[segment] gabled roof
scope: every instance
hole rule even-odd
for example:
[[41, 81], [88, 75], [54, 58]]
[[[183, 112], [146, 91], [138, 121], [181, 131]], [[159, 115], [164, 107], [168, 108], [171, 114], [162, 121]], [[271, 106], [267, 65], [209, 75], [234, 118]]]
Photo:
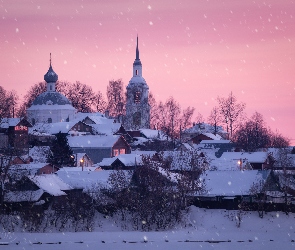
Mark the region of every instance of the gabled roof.
[[3, 118], [1, 119], [0, 120], [0, 128], [5, 128], [14, 127], [18, 125], [19, 123], [24, 122], [29, 126], [33, 126], [24, 118]]
[[111, 123], [107, 124], [107, 123], [105, 124], [89, 124], [97, 134], [112, 135], [118, 131], [121, 125], [120, 123]]
[[224, 152], [220, 158], [226, 160], [233, 160], [246, 159], [248, 162], [253, 163], [263, 163], [266, 161], [269, 154], [266, 152], [254, 152], [250, 153], [246, 152]]
[[32, 176], [28, 176], [29, 179], [34, 183], [41, 189], [53, 196], [57, 196], [66, 195], [65, 191], [73, 189], [72, 187], [64, 182], [54, 174], [48, 174], [46, 175], [40, 175]]
[[34, 163], [46, 163], [47, 161], [47, 155], [48, 155], [50, 151], [50, 147], [48, 146], [34, 146], [34, 147], [29, 149], [29, 156], [31, 156], [33, 160]]
[[201, 133], [204, 135], [212, 139], [213, 140], [217, 140], [215, 141], [222, 140], [222, 137], [221, 136], [217, 134], [218, 135], [214, 135], [213, 133]]
[[141, 134], [142, 134], [148, 139], [153, 139], [166, 140], [167, 138], [167, 137], [164, 133], [164, 132], [160, 130], [146, 129], [140, 129]]
[[39, 190], [31, 191], [10, 191], [6, 193], [5, 192], [4, 201], [7, 202], [11, 203], [18, 202], [35, 202], [39, 200], [43, 194], [45, 192], [41, 189], [37, 189]]
[[230, 140], [226, 140], [220, 139], [218, 140], [203, 140], [199, 143], [202, 144], [219, 144], [223, 143], [221, 144], [231, 143], [231, 142]]
[[[81, 172], [73, 171], [63, 171], [59, 170], [61, 171], [56, 172], [59, 178], [72, 187], [76, 189], [90, 189], [95, 188], [96, 185], [100, 185], [104, 187], [109, 187], [108, 181], [110, 174], [118, 170], [111, 170], [89, 171], [79, 171]], [[126, 171], [126, 175], [130, 174], [128, 173], [130, 172]]]
[[245, 195], [249, 195], [249, 191], [253, 183], [258, 183], [258, 181], [266, 181], [270, 173], [270, 170], [252, 170], [248, 171], [207, 171], [200, 179], [205, 182], [206, 187], [208, 191], [200, 196], [232, 196]]
[[137, 154], [122, 154], [120, 155], [115, 157], [109, 158], [105, 158], [99, 163], [97, 164], [100, 166], [109, 166], [114, 163], [117, 159], [121, 162], [126, 166], [132, 166], [141, 165], [142, 163], [142, 156]]
[[54, 134], [58, 134], [59, 132], [64, 133], [68, 133], [71, 128], [78, 122], [76, 121], [72, 121], [70, 122], [66, 122], [48, 123], [37, 123], [30, 129], [30, 133], [32, 133], [34, 131], [38, 131], [38, 132], [52, 135]]
[[79, 136], [67, 137], [68, 138], [68, 142], [71, 148], [110, 148], [119, 140], [120, 136], [121, 135], [87, 135], [83, 136]]

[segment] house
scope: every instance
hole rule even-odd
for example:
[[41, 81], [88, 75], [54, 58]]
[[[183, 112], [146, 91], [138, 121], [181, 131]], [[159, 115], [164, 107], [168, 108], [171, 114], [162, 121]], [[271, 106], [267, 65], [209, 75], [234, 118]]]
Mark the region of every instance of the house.
[[[271, 173], [271, 170], [254, 170], [252, 171], [208, 171], [200, 177], [200, 181], [205, 183], [206, 191], [200, 194], [195, 194], [195, 204], [201, 207], [229, 209], [238, 209], [239, 204], [243, 201], [248, 203], [255, 202], [255, 196], [252, 190], [253, 185], [257, 184], [261, 184], [260, 189], [256, 193], [274, 191], [280, 191], [275, 184], [275, 181]], [[270, 203], [273, 202], [271, 197], [266, 198]]]
[[206, 123], [202, 122], [200, 123], [193, 123], [193, 126], [190, 128], [184, 130], [181, 134], [181, 141], [187, 141], [192, 138], [203, 133], [210, 133], [218, 135], [225, 139], [226, 138], [228, 137], [228, 133], [221, 127], [223, 126], [216, 126], [216, 127]]
[[75, 120], [68, 122], [45, 123], [38, 123], [34, 125], [30, 131], [30, 134], [35, 134], [32, 132], [38, 132], [42, 134], [56, 135], [60, 132], [64, 134], [78, 135], [82, 134], [85, 135], [90, 134], [94, 134], [94, 133], [91, 126], [81, 121]]
[[69, 145], [72, 149], [74, 154], [79, 153], [86, 153], [91, 159], [95, 163], [100, 162], [103, 158], [107, 158], [116, 156], [122, 154], [130, 154], [131, 150], [130, 146], [124, 138], [123, 136], [117, 135], [86, 135], [84, 136], [68, 136], [68, 141]]
[[51, 174], [52, 174], [58, 171], [59, 169], [59, 168], [50, 164], [48, 164], [38, 169], [36, 174], [38, 175]]
[[102, 169], [107, 170], [119, 170], [117, 169], [125, 170], [129, 170], [133, 169], [138, 166], [142, 165], [142, 156], [137, 154], [131, 153], [132, 154], [127, 154], [121, 155], [111, 158], [105, 158], [100, 162], [98, 164]]
[[[249, 153], [245, 152], [224, 152], [220, 158], [216, 159], [214, 163], [216, 164], [217, 169], [224, 170], [229, 170], [228, 167], [231, 166], [235, 165], [235, 167], [230, 169], [233, 170], [241, 170], [246, 168], [249, 169], [257, 170], [270, 169], [272, 168], [274, 163], [274, 159], [270, 153], [266, 152], [253, 152]], [[227, 169], [223, 168], [226, 167]]]
[[47, 161], [47, 156], [49, 155], [50, 151], [50, 147], [48, 146], [35, 146], [29, 149], [29, 157], [31, 157], [33, 163], [46, 163]]
[[217, 141], [222, 140], [222, 137], [219, 135], [215, 135], [211, 133], [202, 133], [200, 134], [199, 134], [189, 139], [190, 142], [195, 144], [199, 144], [200, 143], [204, 140], [213, 140]]
[[85, 153], [76, 153], [75, 155], [74, 153], [75, 161], [75, 166], [78, 167], [86, 168], [87, 167], [92, 167], [93, 163], [93, 162], [89, 156]]
[[3, 149], [8, 147], [9, 146], [15, 149], [22, 150], [28, 150], [29, 143], [28, 131], [31, 126], [32, 128], [32, 126], [26, 119], [22, 118], [2, 118], [0, 121], [0, 149]]
[[19, 191], [9, 191], [5, 192], [4, 199], [5, 209], [7, 213], [11, 213], [13, 211], [27, 211], [28, 209], [32, 209], [33, 207], [41, 210], [40, 213], [43, 209], [43, 205], [45, 204], [45, 201], [49, 201], [50, 197], [50, 195], [42, 190], [43, 189], [35, 189], [37, 190]]
[[65, 183], [59, 178], [55, 175], [31, 175], [23, 176], [19, 179], [15, 179], [16, 183], [14, 184], [13, 189], [5, 194], [4, 200], [6, 204], [7, 209], [13, 210], [18, 209], [32, 209], [34, 205], [42, 205], [41, 209], [46, 208], [52, 203], [57, 203], [56, 198], [63, 196], [67, 196], [67, 192], [74, 189]]

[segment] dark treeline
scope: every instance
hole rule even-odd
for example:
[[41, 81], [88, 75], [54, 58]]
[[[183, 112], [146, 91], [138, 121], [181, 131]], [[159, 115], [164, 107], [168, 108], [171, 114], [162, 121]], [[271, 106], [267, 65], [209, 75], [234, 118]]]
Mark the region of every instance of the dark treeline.
[[[213, 129], [210, 132], [217, 134], [222, 125], [227, 134], [225, 139], [229, 139], [245, 150], [249, 151], [253, 151], [263, 147], [285, 147], [289, 145], [289, 140], [278, 132], [274, 132], [268, 127], [260, 113], [256, 112], [248, 118], [245, 112], [246, 104], [238, 101], [232, 92], [226, 97], [217, 97], [217, 106], [213, 107], [207, 119], [206, 120], [200, 112], [193, 118], [195, 111], [195, 107], [190, 107], [182, 108], [179, 103], [171, 96], [165, 101], [157, 101], [151, 91], [149, 94], [150, 114], [150, 128], [161, 130], [170, 138], [174, 141], [180, 139], [182, 131], [196, 124], [209, 123]], [[73, 106], [80, 112], [104, 112], [108, 110], [110, 117], [117, 117], [125, 114], [126, 92], [122, 79], [109, 81], [105, 95], [100, 91], [94, 92], [92, 87], [78, 81], [72, 83], [65, 81], [57, 81], [56, 86], [56, 90], [64, 95], [71, 101]], [[46, 91], [46, 82], [41, 82], [33, 85], [25, 95], [21, 103], [16, 91], [7, 91], [0, 85], [0, 117], [25, 117], [27, 108], [31, 106], [35, 98], [40, 94]]]

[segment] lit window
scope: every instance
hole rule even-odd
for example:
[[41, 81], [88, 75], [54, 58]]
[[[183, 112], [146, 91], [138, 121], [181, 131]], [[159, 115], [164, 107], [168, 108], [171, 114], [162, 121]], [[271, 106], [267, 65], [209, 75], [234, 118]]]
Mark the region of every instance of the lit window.
[[118, 149], [114, 149], [113, 152], [113, 156], [118, 156], [119, 154], [119, 150]]
[[119, 154], [125, 154], [126, 152], [126, 150], [124, 149], [120, 149], [119, 152]]

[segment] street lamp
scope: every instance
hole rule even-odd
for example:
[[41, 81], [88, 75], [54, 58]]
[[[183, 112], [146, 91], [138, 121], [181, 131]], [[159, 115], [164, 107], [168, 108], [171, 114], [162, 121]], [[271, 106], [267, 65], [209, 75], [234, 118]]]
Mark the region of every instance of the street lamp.
[[80, 165], [82, 168], [82, 172], [83, 170], [84, 165], [84, 161], [83, 157], [80, 161]]

